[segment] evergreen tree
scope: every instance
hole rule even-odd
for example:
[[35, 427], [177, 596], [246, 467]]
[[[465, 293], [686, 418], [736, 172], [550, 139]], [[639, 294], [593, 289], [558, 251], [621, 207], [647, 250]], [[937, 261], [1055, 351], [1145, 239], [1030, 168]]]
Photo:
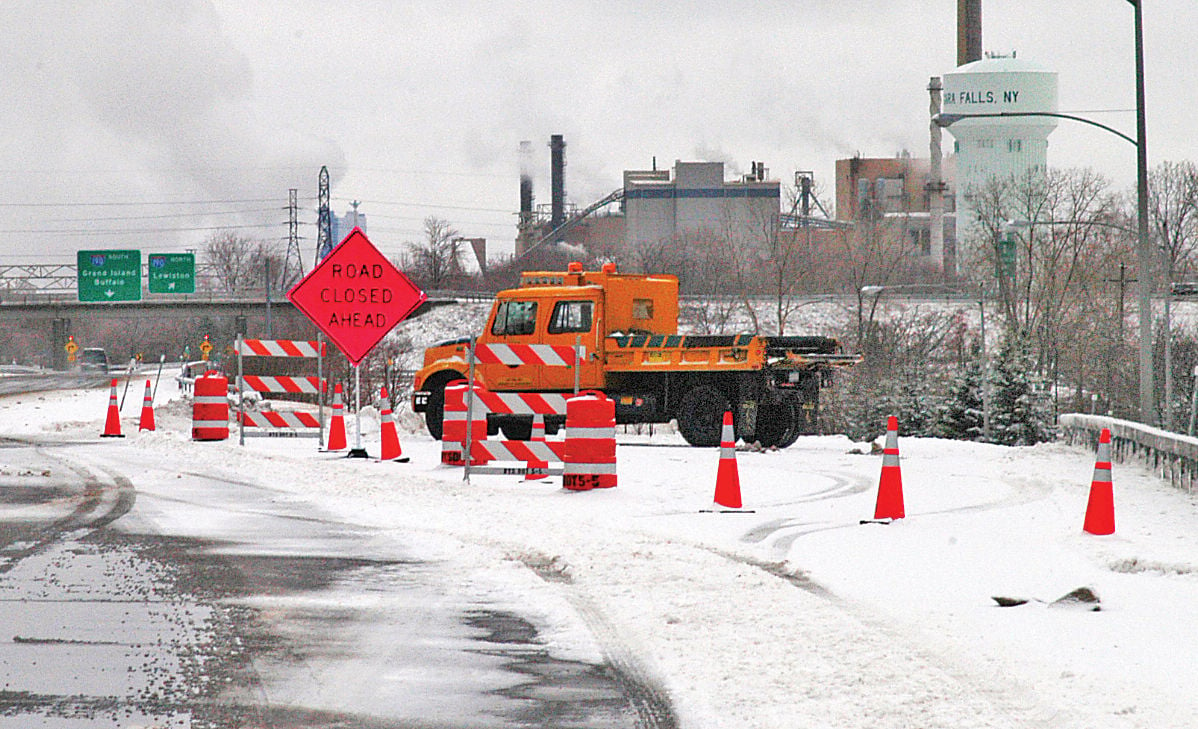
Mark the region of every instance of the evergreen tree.
[[951, 439], [981, 441], [984, 437], [984, 424], [983, 375], [981, 364], [975, 360], [967, 363], [964, 369], [951, 384], [949, 395], [940, 408], [937, 431], [938, 436]]
[[1004, 339], [1000, 346], [991, 373], [990, 425], [993, 442], [1006, 445], [1029, 445], [1048, 440], [1052, 437], [1050, 404], [1046, 395], [1047, 388], [1044, 378], [1035, 371], [1031, 350], [1027, 337], [1012, 331]]

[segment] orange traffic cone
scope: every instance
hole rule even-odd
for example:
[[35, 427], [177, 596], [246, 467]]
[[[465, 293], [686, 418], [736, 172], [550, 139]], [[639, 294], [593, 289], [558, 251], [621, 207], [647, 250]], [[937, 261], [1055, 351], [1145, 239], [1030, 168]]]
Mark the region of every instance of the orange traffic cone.
[[343, 412], [342, 385], [339, 383], [335, 385], [328, 439], [327, 450], [332, 451], [347, 449], [346, 433]]
[[410, 459], [401, 456], [402, 452], [399, 441], [396, 425], [393, 419], [388, 392], [385, 386], [381, 391], [382, 404], [381, 417], [381, 453], [380, 460], [406, 462]]
[[147, 378], [145, 392], [143, 400], [143, 405], [139, 422], [139, 431], [146, 430], [155, 431], [155, 420], [152, 403], [152, 395], [151, 382]]
[[1083, 528], [1085, 532], [1096, 535], [1109, 535], [1115, 532], [1113, 496], [1113, 488], [1110, 459], [1111, 455], [1110, 432], [1108, 428], [1103, 428], [1100, 435], [1097, 455]]
[[875, 520], [892, 519], [900, 519], [905, 516], [898, 444], [898, 433], [897, 418], [891, 415], [888, 419], [882, 466], [874, 518]]
[[714, 503], [718, 506], [728, 509], [740, 509], [742, 505], [738, 470], [735, 452], [735, 437], [731, 411], [726, 411], [723, 418], [720, 457], [717, 474]]
[[119, 407], [117, 401], [117, 380], [112, 378], [109, 402], [104, 430], [101, 435], [103, 437], [124, 437], [121, 432]]
[[[536, 442], [546, 442], [544, 419], [543, 414], [534, 414], [530, 440]], [[548, 469], [548, 462], [544, 460], [533, 458], [527, 462], [528, 469]], [[526, 473], [525, 480], [539, 480], [547, 478], [547, 473]]]

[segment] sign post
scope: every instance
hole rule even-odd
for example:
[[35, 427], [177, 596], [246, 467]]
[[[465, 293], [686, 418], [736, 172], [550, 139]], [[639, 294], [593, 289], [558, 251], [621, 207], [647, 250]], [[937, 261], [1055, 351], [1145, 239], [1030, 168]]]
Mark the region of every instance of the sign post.
[[360, 396], [360, 364], [383, 337], [427, 300], [427, 295], [380, 253], [360, 229], [356, 228], [287, 293], [287, 298], [346, 355], [355, 372], [355, 401], [357, 408], [357, 447], [349, 452], [348, 457], [367, 457], [361, 445]]
[[141, 301], [141, 258], [139, 250], [79, 250], [77, 254], [77, 289], [79, 302]]

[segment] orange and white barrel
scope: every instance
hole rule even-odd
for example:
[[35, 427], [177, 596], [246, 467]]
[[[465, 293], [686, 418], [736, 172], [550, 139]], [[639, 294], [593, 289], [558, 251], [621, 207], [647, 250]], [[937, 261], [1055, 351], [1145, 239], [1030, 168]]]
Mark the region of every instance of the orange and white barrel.
[[[441, 463], [449, 465], [464, 465], [464, 451], [467, 429], [467, 400], [469, 388], [466, 382], [447, 386], [444, 392], [443, 425]], [[472, 443], [477, 443], [487, 439], [486, 409], [481, 400], [481, 387], [475, 386], [475, 395], [470, 426]], [[480, 465], [488, 460], [485, 455], [476, 452], [471, 465]]]
[[567, 403], [566, 442], [564, 456], [563, 487], [570, 490], [589, 490], [593, 488], [609, 488], [617, 486], [615, 425], [615, 403], [600, 392], [591, 391], [569, 399]]
[[193, 423], [192, 434], [193, 440], [226, 440], [229, 436], [229, 406], [227, 394], [228, 378], [211, 370], [196, 378], [194, 383], [193, 406]]

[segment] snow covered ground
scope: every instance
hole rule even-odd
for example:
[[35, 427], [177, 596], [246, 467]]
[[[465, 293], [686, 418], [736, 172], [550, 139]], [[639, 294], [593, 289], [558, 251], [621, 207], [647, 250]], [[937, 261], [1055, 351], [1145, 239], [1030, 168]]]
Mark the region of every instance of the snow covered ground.
[[[573, 494], [560, 488], [560, 478], [528, 483], [515, 476], [475, 476], [466, 484], [460, 470], [439, 465], [439, 448], [410, 413], [400, 415], [405, 464], [343, 459], [317, 451], [313, 440], [259, 439], [196, 444], [190, 440], [190, 406], [164, 377], [158, 393], [157, 432], [136, 432], [141, 397], [128, 397], [123, 415], [126, 439], [104, 441], [114, 460], [175, 462], [269, 485], [287, 499], [309, 500], [356, 522], [393, 530], [460, 568], [463, 579], [489, 585], [539, 618], [543, 637], [574, 657], [596, 651], [641, 671], [668, 691], [686, 729], [941, 727], [1198, 727], [1198, 629], [1198, 501], [1134, 465], [1115, 464], [1116, 534], [1097, 538], [1081, 531], [1095, 454], [1057, 444], [1017, 448], [899, 437], [907, 518], [889, 525], [859, 523], [872, 516], [882, 458], [840, 436], [807, 437], [783, 452], [737, 454], [746, 513], [700, 513], [711, 506], [719, 450], [687, 448], [672, 432], [620, 436], [618, 488]], [[0, 429], [4, 434], [99, 441], [109, 392], [101, 389], [0, 397]], [[1047, 604], [1082, 585], [1101, 597], [1101, 611]], [[369, 410], [363, 417], [366, 447], [378, 454], [377, 423]], [[1028, 597], [1024, 606], [999, 608], [992, 596]], [[587, 635], [567, 629], [582, 615]]]

